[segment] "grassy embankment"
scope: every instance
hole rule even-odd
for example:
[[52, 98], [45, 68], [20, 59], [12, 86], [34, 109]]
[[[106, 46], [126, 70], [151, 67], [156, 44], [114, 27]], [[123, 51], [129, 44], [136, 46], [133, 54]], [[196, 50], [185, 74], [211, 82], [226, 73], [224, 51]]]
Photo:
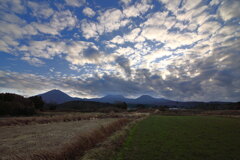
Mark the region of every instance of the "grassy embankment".
[[117, 160], [134, 160], [138, 159], [145, 160], [202, 160], [240, 160], [240, 154], [239, 150], [240, 146], [240, 118], [230, 118], [207, 116], [150, 116], [150, 117], [136, 124], [131, 130], [122, 148], [114, 159]]

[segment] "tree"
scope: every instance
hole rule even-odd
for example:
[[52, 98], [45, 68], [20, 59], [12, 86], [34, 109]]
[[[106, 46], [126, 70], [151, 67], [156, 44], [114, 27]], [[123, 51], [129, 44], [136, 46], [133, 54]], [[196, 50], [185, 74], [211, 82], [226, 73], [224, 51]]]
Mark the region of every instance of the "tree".
[[43, 109], [44, 102], [43, 101], [41, 97], [42, 96], [35, 96], [28, 98], [33, 102], [36, 109], [41, 109], [39, 110]]
[[125, 102], [117, 102], [115, 103], [116, 107], [123, 109], [127, 109], [128, 107], [127, 103]]
[[1, 95], [0, 93], [0, 115], [31, 115], [35, 113], [35, 110], [33, 102], [27, 98], [25, 98], [22, 96], [15, 94], [6, 93], [2, 93]]

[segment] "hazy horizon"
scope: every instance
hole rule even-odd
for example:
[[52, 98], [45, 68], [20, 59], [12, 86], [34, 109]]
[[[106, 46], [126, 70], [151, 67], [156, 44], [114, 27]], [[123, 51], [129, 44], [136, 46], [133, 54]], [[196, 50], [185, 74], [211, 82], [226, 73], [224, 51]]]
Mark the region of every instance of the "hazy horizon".
[[29, 96], [36, 95], [57, 88], [73, 97], [88, 98], [101, 97], [107, 95], [121, 95], [132, 98], [147, 95], [158, 98], [164, 98], [179, 101], [240, 101], [240, 0], [120, 0], [116, 1], [108, 0], [67, 0], [51, 1], [45, 0], [41, 1], [33, 0], [5, 0], [0, 2], [0, 92], [9, 92]]

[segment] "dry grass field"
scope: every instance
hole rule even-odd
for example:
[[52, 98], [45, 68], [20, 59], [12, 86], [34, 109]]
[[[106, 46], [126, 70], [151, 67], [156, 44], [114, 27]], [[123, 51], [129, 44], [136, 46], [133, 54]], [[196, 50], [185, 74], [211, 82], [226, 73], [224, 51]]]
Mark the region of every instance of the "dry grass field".
[[22, 117], [0, 117], [0, 127], [3, 126], [15, 126], [20, 125], [20, 126], [36, 124], [43, 124], [59, 122], [81, 121], [84, 120], [102, 119], [109, 118], [138, 118], [149, 114], [147, 113], [130, 113], [126, 112], [118, 113], [96, 113], [98, 112], [92, 113], [70, 112], [45, 112], [38, 116]]
[[21, 126], [4, 126], [0, 127], [0, 156], [2, 160], [9, 159], [13, 159], [17, 155], [22, 157], [41, 151], [55, 151], [60, 149], [62, 145], [69, 143], [77, 136], [82, 135], [86, 135], [91, 132], [102, 126], [106, 126], [119, 119], [107, 118], [106, 119], [86, 120], [77, 121], [63, 122], [43, 124], [37, 124]]

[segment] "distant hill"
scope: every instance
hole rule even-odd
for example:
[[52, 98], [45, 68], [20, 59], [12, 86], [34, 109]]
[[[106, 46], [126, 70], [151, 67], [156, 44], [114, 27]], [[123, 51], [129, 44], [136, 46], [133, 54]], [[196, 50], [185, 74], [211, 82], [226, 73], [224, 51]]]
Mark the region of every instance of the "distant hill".
[[[79, 108], [83, 103], [85, 107], [87, 105], [91, 106], [96, 103], [89, 103], [91, 102], [95, 102], [106, 103], [104, 104], [105, 106], [107, 102], [108, 103], [108, 107], [111, 104], [115, 104], [121, 102], [125, 102], [130, 106], [128, 107], [133, 107], [133, 108], [139, 104], [145, 105], [147, 107], [155, 107], [164, 106], [171, 107], [176, 108], [174, 107], [185, 108], [213, 108], [211, 109], [219, 108], [223, 108], [232, 103], [220, 102], [184, 102], [174, 101], [162, 98], [155, 98], [148, 95], [143, 95], [135, 99], [125, 98], [124, 96], [120, 95], [108, 95], [101, 98], [84, 99], [73, 97], [70, 96], [63, 92], [59, 90], [52, 90], [45, 93], [39, 95], [37, 95], [42, 97], [43, 101], [47, 103], [52, 103], [61, 104], [66, 102], [75, 101], [83, 101], [81, 102], [73, 102], [65, 104], [64, 107], [62, 106], [64, 108], [70, 104], [78, 107], [76, 108]], [[239, 103], [233, 103], [232, 105], [233, 105], [237, 104], [239, 107]], [[100, 103], [95, 105], [100, 106]], [[88, 101], [85, 103], [83, 102]]]
[[132, 102], [135, 104], [157, 104], [171, 102], [173, 101], [162, 98], [154, 98], [148, 95], [143, 95], [137, 98]]
[[121, 95], [108, 95], [106, 96], [105, 96], [101, 98], [88, 99], [91, 101], [99, 102], [108, 103], [124, 102], [128, 102], [130, 100]]
[[74, 98], [59, 90], [54, 89], [54, 90], [49, 91], [45, 93], [40, 94], [37, 96], [41, 96], [44, 102], [49, 103], [54, 103], [59, 104], [70, 101], [77, 100], [82, 100], [79, 98]]
[[89, 101], [107, 103], [112, 103], [125, 102], [131, 104], [153, 104], [157, 105], [163, 103], [168, 103], [173, 102], [173, 101], [161, 98], [154, 98], [148, 95], [143, 95], [135, 99], [133, 99], [125, 98], [124, 96], [120, 95], [108, 95], [101, 98], [84, 99], [72, 97], [63, 92], [59, 90], [52, 90], [45, 93], [37, 95], [40, 96], [41, 96], [44, 102], [49, 103], [55, 103], [60, 104], [65, 102], [74, 101]]

